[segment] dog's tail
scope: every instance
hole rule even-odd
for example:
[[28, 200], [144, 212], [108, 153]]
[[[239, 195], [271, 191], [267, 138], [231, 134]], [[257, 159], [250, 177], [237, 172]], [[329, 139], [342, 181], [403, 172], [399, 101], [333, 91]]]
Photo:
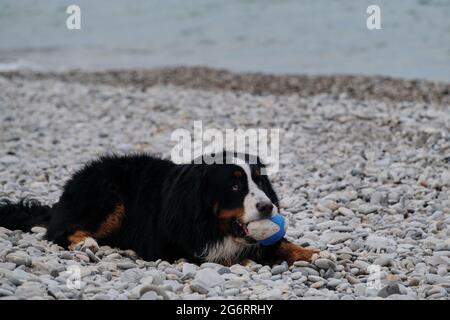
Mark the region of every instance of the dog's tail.
[[6, 200], [0, 199], [0, 226], [4, 227], [11, 230], [17, 230], [30, 231], [35, 226], [41, 226], [46, 227], [50, 221], [52, 208], [50, 206], [44, 205], [35, 200], [21, 200], [16, 203]]

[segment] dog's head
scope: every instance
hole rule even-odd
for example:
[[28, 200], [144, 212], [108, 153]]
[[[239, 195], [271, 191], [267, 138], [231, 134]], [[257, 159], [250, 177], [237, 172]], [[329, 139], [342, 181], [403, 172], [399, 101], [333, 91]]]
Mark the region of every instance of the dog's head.
[[216, 162], [212, 163], [203, 158], [199, 163], [198, 159], [192, 164], [177, 166], [168, 181], [164, 190], [165, 204], [164, 215], [171, 231], [182, 234], [186, 244], [197, 246], [204, 246], [204, 242], [210, 242], [219, 241], [226, 237], [238, 241], [250, 243], [254, 242], [248, 235], [247, 224], [253, 221], [269, 217], [278, 210], [278, 198], [271, 184], [267, 175], [262, 174], [264, 167], [259, 158], [245, 154], [240, 154], [225, 152], [214, 156]]

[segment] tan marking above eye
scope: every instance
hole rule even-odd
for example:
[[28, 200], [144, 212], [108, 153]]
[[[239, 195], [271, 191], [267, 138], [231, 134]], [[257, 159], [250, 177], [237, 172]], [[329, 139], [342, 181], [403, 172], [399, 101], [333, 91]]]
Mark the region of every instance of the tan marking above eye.
[[220, 210], [218, 215], [219, 219], [223, 219], [240, 218], [244, 215], [244, 209], [242, 208], [237, 208], [233, 209], [224, 209]]
[[237, 170], [233, 172], [233, 175], [236, 177], [242, 177], [243, 175], [244, 174], [240, 171]]
[[257, 176], [260, 176], [261, 173], [259, 168], [255, 169], [254, 173], [256, 177]]

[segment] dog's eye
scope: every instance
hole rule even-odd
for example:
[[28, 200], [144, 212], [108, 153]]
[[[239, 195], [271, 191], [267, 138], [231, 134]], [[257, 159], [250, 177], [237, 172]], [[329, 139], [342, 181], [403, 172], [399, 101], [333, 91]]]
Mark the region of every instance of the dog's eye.
[[232, 187], [232, 190], [235, 191], [239, 191], [240, 188], [238, 184], [234, 184]]

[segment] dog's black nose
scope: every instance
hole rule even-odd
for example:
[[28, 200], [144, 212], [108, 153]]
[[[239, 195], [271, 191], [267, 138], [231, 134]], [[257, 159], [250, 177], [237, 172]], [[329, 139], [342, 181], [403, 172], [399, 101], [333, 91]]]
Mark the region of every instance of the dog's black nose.
[[271, 202], [263, 201], [262, 202], [258, 202], [256, 205], [256, 207], [259, 213], [265, 217], [270, 216], [272, 212], [273, 208], [273, 204]]

